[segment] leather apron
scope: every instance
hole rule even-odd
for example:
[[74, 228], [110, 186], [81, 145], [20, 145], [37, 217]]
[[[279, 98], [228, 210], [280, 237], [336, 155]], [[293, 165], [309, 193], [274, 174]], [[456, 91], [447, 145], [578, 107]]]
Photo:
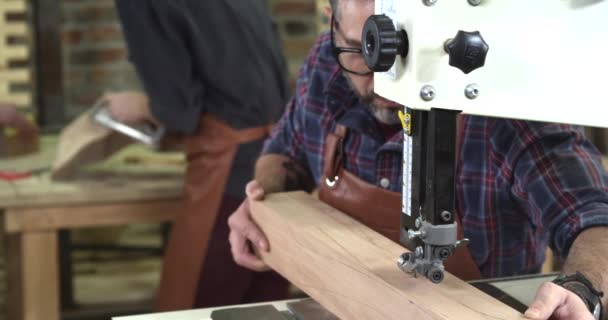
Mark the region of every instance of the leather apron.
[[205, 261], [209, 242], [214, 228], [235, 154], [240, 144], [251, 142], [264, 138], [270, 133], [271, 126], [266, 126], [240, 130], [233, 129], [221, 121], [208, 115], [202, 117], [197, 133], [185, 137], [184, 145], [188, 162], [185, 179], [185, 202], [184, 207], [174, 222], [171, 234], [166, 248], [157, 304], [157, 311], [168, 311], [186, 309], [190, 309], [194, 306], [200, 274]]
[[[334, 132], [328, 135], [324, 157], [324, 164], [322, 180], [319, 187], [319, 198], [326, 203], [343, 212], [395, 242], [399, 243], [400, 230], [401, 194], [377, 187], [362, 180], [346, 170], [342, 166], [344, 153], [343, 145], [347, 132], [347, 128], [338, 124]], [[463, 280], [473, 280], [481, 278], [481, 274], [470, 253], [468, 247], [460, 247], [455, 252], [445, 263], [447, 271]], [[463, 239], [463, 229], [459, 214], [455, 211], [455, 218], [458, 225], [458, 238]]]

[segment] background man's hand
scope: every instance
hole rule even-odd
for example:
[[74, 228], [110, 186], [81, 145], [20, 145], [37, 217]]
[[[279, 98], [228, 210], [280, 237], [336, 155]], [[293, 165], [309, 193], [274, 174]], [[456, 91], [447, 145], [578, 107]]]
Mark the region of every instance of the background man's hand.
[[553, 283], [544, 283], [539, 289], [533, 302], [525, 313], [525, 316], [530, 319], [541, 320], [549, 319], [562, 320], [594, 320], [594, 318], [587, 308], [581, 298], [572, 292], [564, 288]]
[[26, 118], [23, 114], [19, 112], [15, 106], [7, 104], [0, 103], [0, 126], [4, 126], [13, 128], [17, 130], [19, 134], [23, 134], [25, 135], [32, 134], [37, 134], [38, 130], [37, 126], [31, 121]]
[[151, 113], [147, 96], [141, 93], [133, 91], [125, 91], [123, 92], [119, 92], [107, 93], [102, 96], [101, 100], [107, 104], [112, 117], [120, 122], [128, 124], [134, 124], [144, 122], [158, 123], [153, 117]]
[[250, 205], [250, 200], [263, 200], [264, 196], [264, 190], [257, 181], [253, 180], [247, 184], [246, 189], [247, 198], [243, 202], [239, 208], [229, 217], [228, 222], [230, 229], [229, 241], [231, 246], [231, 250], [234, 261], [239, 265], [255, 271], [266, 271], [270, 268], [252, 251], [252, 245], [259, 250], [268, 251], [269, 245], [267, 239], [263, 233], [251, 218]]

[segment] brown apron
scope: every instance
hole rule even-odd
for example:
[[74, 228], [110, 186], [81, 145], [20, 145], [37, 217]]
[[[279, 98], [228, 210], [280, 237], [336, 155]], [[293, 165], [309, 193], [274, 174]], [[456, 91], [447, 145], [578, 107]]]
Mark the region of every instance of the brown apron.
[[192, 308], [195, 302], [200, 274], [207, 253], [208, 245], [222, 200], [226, 184], [234, 158], [239, 144], [256, 141], [263, 138], [269, 134], [271, 127], [267, 126], [240, 130], [235, 130], [214, 117], [206, 115], [202, 117], [198, 132], [185, 138], [184, 146], [187, 154], [188, 164], [185, 180], [185, 206], [174, 222], [170, 238], [167, 245], [161, 277], [157, 307], [157, 311], [168, 311]]
[[[326, 145], [322, 180], [319, 187], [319, 198], [333, 207], [347, 214], [376, 231], [399, 244], [400, 227], [401, 193], [393, 192], [374, 186], [364, 181], [342, 168], [343, 150], [343, 142], [347, 133], [347, 127], [338, 125], [334, 133], [329, 134]], [[452, 274], [463, 280], [481, 279], [481, 274], [470, 253], [468, 247], [460, 247], [455, 252], [445, 263], [446, 269]], [[455, 212], [455, 218], [458, 223], [458, 238], [463, 239], [463, 229], [459, 214]]]

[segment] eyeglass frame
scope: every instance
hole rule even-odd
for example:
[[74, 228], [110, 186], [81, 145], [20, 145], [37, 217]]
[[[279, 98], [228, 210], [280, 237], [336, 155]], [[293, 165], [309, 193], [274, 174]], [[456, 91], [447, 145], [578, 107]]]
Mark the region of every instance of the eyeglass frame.
[[367, 76], [375, 73], [371, 70], [367, 72], [357, 72], [349, 70], [343, 66], [339, 59], [339, 55], [344, 52], [349, 53], [356, 53], [360, 54], [363, 59], [363, 52], [361, 48], [338, 47], [335, 43], [334, 28], [335, 22], [333, 13], [330, 20], [330, 34], [331, 48], [332, 54], [340, 67], [344, 71], [353, 74], [361, 76]]

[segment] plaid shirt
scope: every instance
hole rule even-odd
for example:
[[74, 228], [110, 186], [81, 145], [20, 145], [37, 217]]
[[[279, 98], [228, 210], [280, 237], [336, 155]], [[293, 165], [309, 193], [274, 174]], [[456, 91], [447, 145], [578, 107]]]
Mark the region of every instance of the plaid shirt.
[[[456, 205], [463, 221], [465, 236], [471, 240], [470, 249], [474, 259], [486, 278], [538, 272], [545, 257], [545, 249], [548, 245], [564, 259], [573, 240], [583, 229], [595, 226], [608, 226], [608, 176], [602, 167], [600, 154], [577, 127], [566, 125], [471, 116], [462, 116], [464, 122], [456, 183]], [[386, 187], [386, 178], [390, 183], [386, 189], [401, 193], [402, 159], [402, 132], [387, 139], [368, 108], [356, 97], [331, 54], [329, 36], [324, 34], [312, 49], [300, 72], [295, 96], [290, 102], [283, 116], [265, 145], [264, 153], [282, 154], [290, 157], [309, 169], [316, 182], [321, 180], [325, 139], [340, 123], [350, 129], [344, 143], [344, 165], [346, 169], [368, 183]]]

